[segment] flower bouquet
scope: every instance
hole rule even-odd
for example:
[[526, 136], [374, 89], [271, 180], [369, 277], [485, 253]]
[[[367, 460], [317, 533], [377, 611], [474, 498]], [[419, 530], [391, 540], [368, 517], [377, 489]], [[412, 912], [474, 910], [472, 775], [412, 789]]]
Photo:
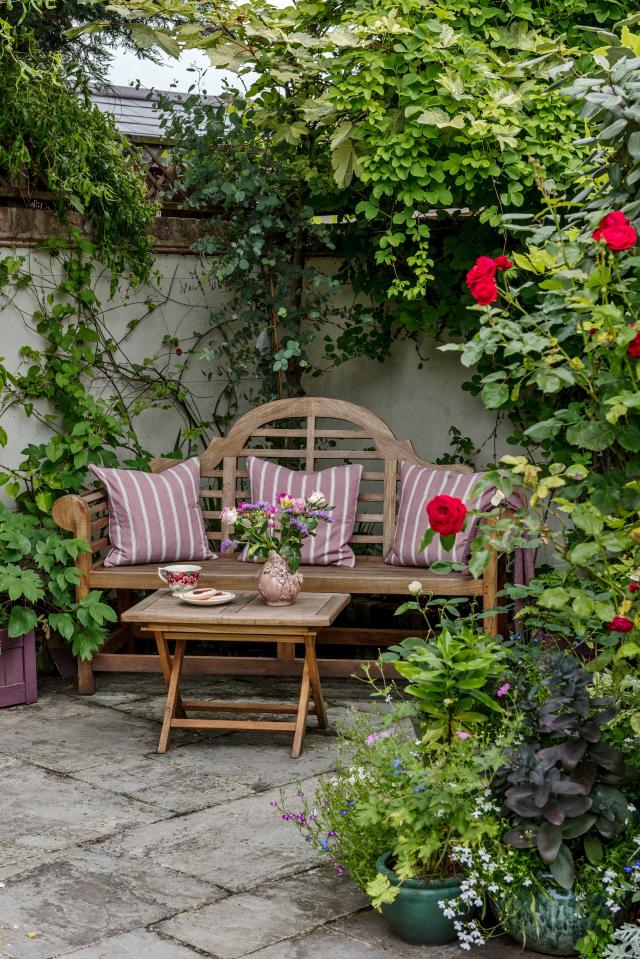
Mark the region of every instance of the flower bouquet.
[[264, 501], [240, 503], [236, 509], [227, 507], [222, 511], [221, 520], [223, 525], [233, 527], [233, 538], [226, 538], [221, 545], [221, 551], [236, 550], [240, 544], [246, 545], [246, 558], [265, 563], [257, 577], [258, 589], [267, 605], [281, 606], [293, 603], [302, 586], [303, 578], [299, 570], [304, 539], [317, 535], [318, 523], [331, 523], [333, 506], [328, 505], [324, 494], [315, 490], [306, 498], [296, 497], [287, 492], [278, 493], [275, 504]]

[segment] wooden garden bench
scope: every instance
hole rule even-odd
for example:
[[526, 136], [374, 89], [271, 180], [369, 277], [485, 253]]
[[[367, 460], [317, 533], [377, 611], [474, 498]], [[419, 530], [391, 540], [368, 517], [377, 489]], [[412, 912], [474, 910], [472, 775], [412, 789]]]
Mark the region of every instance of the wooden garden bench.
[[[495, 608], [499, 566], [495, 555], [481, 580], [464, 573], [434, 574], [423, 568], [388, 566], [383, 559], [392, 546], [398, 500], [399, 463], [403, 460], [434, 468], [467, 473], [471, 468], [463, 465], [434, 466], [418, 458], [409, 440], [398, 440], [380, 418], [368, 410], [348, 402], [328, 398], [308, 397], [272, 401], [240, 417], [224, 438], [214, 438], [201, 457], [203, 511], [210, 541], [218, 542], [231, 532], [219, 524], [221, 509], [248, 498], [246, 460], [247, 454], [280, 461], [292, 468], [310, 471], [346, 463], [364, 464], [355, 529], [351, 542], [357, 553], [355, 567], [303, 566], [305, 590], [379, 596], [407, 596], [407, 583], [418, 578], [426, 591], [439, 596], [478, 597], [486, 613], [484, 628], [494, 635], [497, 631], [497, 615], [487, 612]], [[52, 515], [57, 525], [91, 544], [91, 552], [79, 556], [77, 563], [82, 578], [77, 588], [78, 600], [94, 588], [116, 591], [119, 612], [133, 605], [132, 590], [156, 590], [159, 585], [156, 564], [104, 568], [102, 557], [108, 545], [108, 504], [104, 490], [95, 489], [79, 495], [66, 495], [55, 502]], [[302, 664], [291, 645], [279, 644], [276, 657], [190, 656], [185, 661], [185, 672], [239, 674], [300, 675]], [[157, 656], [133, 651], [130, 636], [122, 625], [90, 662], [79, 661], [79, 690], [84, 693], [94, 692], [94, 671], [161, 671]], [[236, 556], [223, 556], [202, 563], [201, 581], [229, 590], [255, 589], [255, 565], [238, 561]], [[333, 627], [319, 634], [319, 644], [385, 646], [408, 634], [409, 630]], [[348, 676], [362, 665], [361, 660], [319, 657], [322, 675]], [[155, 473], [176, 464], [175, 460], [163, 459], [152, 462]]]

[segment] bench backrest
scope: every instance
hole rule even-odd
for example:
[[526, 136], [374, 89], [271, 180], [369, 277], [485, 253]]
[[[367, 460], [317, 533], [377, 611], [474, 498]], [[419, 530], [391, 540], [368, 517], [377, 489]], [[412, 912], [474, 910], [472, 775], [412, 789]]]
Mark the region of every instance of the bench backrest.
[[[227, 537], [231, 531], [220, 523], [221, 509], [249, 497], [246, 457], [250, 455], [272, 460], [296, 470], [312, 471], [346, 463], [359, 463], [363, 465], [354, 533], [350, 543], [360, 544], [359, 552], [387, 553], [392, 546], [398, 503], [399, 463], [404, 460], [433, 468], [468, 473], [472, 469], [464, 465], [435, 466], [419, 458], [408, 440], [397, 440], [388, 426], [375, 414], [364, 408], [348, 402], [328, 398], [305, 397], [273, 401], [244, 414], [232, 426], [226, 437], [215, 438], [201, 455], [202, 503], [209, 539], [214, 543]], [[92, 560], [98, 560], [108, 546], [108, 503], [104, 489], [95, 489], [79, 496], [64, 496], [54, 504], [53, 516], [58, 525], [91, 542], [92, 553], [80, 556], [79, 562], [84, 574], [90, 569]], [[152, 462], [152, 470], [157, 473], [180, 461], [169, 459], [159, 459]]]
[[[303, 397], [275, 401], [261, 406], [241, 416], [230, 429], [226, 437], [214, 439], [201, 457], [203, 512], [207, 520], [218, 520], [223, 506], [231, 506], [248, 497], [246, 457], [252, 455], [307, 472], [347, 463], [361, 463], [363, 467], [353, 543], [366, 544], [371, 551], [386, 553], [392, 546], [397, 510], [399, 462], [403, 460], [458, 472], [472, 472], [464, 465], [433, 466], [417, 456], [410, 441], [396, 439], [389, 427], [375, 414], [355, 404], [330, 398]], [[222, 528], [207, 534], [213, 542], [229, 536], [229, 529]], [[174, 464], [176, 460], [155, 460], [151, 467], [157, 472]]]

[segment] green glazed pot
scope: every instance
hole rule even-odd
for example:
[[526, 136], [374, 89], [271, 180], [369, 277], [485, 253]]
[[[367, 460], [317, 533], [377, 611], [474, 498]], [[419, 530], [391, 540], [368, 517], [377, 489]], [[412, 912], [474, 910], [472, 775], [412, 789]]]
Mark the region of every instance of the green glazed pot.
[[542, 876], [546, 889], [537, 893], [534, 909], [531, 908], [531, 899], [526, 889], [522, 889], [522, 895], [511, 902], [508, 916], [504, 915], [498, 903], [495, 904], [503, 926], [512, 938], [531, 951], [553, 956], [573, 956], [577, 955], [574, 945], [589, 930], [588, 920], [581, 905], [571, 891], [563, 890], [554, 883], [551, 877]]
[[418, 945], [445, 945], [455, 940], [456, 934], [452, 920], [445, 917], [438, 903], [443, 900], [457, 898], [460, 894], [460, 880], [448, 878], [426, 881], [413, 879], [401, 881], [395, 873], [386, 865], [392, 854], [388, 851], [378, 858], [376, 865], [379, 872], [386, 876], [392, 885], [399, 887], [399, 892], [394, 902], [382, 905], [382, 913], [392, 931], [405, 942]]

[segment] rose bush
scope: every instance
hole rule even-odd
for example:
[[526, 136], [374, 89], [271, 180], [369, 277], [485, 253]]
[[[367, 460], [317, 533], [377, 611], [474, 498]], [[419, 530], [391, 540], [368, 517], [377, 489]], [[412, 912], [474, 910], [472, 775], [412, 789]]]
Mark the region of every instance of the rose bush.
[[[488, 562], [490, 545], [507, 552], [527, 543], [545, 547], [556, 568], [510, 594], [524, 603], [520, 622], [563, 640], [593, 647], [599, 665], [640, 655], [640, 608], [636, 589], [640, 560], [640, 252], [637, 229], [640, 213], [640, 93], [635, 82], [640, 39], [626, 31], [617, 46], [597, 61], [602, 75], [577, 80], [566, 92], [580, 100], [592, 132], [593, 158], [583, 177], [581, 198], [555, 194], [553, 185], [541, 178], [542, 210], [529, 230], [527, 252], [512, 255], [517, 272], [492, 274], [499, 296], [489, 304], [471, 307], [481, 319], [479, 331], [462, 344], [447, 344], [443, 349], [459, 351], [465, 367], [481, 363], [474, 382], [487, 407], [519, 417], [524, 430], [515, 436], [525, 453], [502, 458], [502, 469], [491, 472], [486, 481], [508, 496], [517, 485], [526, 489], [530, 505], [512, 520], [501, 518], [483, 527], [472, 546], [471, 571], [477, 576]], [[471, 286], [494, 270], [481, 256], [469, 272]], [[615, 90], [604, 96], [603, 88], [615, 71]]]

